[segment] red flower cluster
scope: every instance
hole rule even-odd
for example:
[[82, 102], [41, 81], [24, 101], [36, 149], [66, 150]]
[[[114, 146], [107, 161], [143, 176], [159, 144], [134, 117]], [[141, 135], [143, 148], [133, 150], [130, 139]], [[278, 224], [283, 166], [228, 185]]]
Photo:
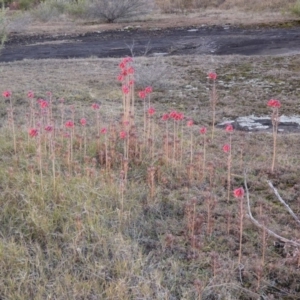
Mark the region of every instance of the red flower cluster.
[[207, 130], [207, 128], [206, 127], [202, 127], [201, 129], [200, 127], [200, 131], [199, 129], [200, 134], [206, 134]]
[[172, 113], [171, 111], [169, 115], [170, 117], [170, 118], [174, 119], [172, 120], [180, 121], [184, 119], [184, 114], [176, 111], [172, 111]]
[[34, 128], [30, 128], [28, 132], [30, 137], [36, 137], [38, 134], [38, 129]]
[[280, 108], [281, 106], [281, 104], [279, 100], [274, 99], [270, 99], [267, 104], [267, 106], [274, 108]]
[[151, 86], [147, 86], [145, 89], [146, 94], [149, 94], [153, 92], [153, 88]]
[[118, 75], [117, 80], [122, 82], [127, 75], [133, 75], [135, 71], [133, 67], [129, 65], [128, 67], [128, 63], [129, 64], [134, 61], [133, 60], [131, 57], [127, 57], [123, 59], [119, 65], [120, 69], [121, 69], [121, 73]]
[[96, 110], [100, 109], [100, 105], [97, 103], [93, 103], [91, 107], [95, 110]]
[[223, 147], [223, 151], [226, 153], [228, 153], [230, 150], [230, 145], [229, 144], [225, 144]]
[[192, 127], [194, 124], [193, 120], [188, 120], [187, 123], [187, 127]]
[[129, 94], [130, 89], [129, 88], [127, 85], [123, 85], [122, 88], [122, 92], [125, 94]]
[[133, 62], [133, 59], [130, 57], [127, 57], [123, 58], [123, 59], [119, 65], [119, 66], [121, 69], [125, 69], [127, 65], [127, 63], [129, 63]]
[[34, 98], [34, 92], [32, 91], [28, 91], [27, 96], [29, 98]]
[[145, 99], [146, 97], [146, 93], [143, 89], [143, 91], [139, 91], [138, 94], [141, 99]]
[[47, 101], [43, 99], [38, 99], [37, 101], [39, 104], [41, 109], [45, 109], [49, 107], [49, 105], [48, 101]]
[[230, 133], [233, 132], [234, 129], [232, 125], [230, 124], [228, 124], [225, 129], [225, 131]]
[[84, 126], [88, 123], [87, 122], [86, 118], [81, 118], [80, 121], [81, 125]]
[[53, 130], [53, 126], [49, 125], [48, 125], [43, 129], [48, 132], [52, 132]]
[[133, 67], [129, 67], [127, 70], [127, 72], [128, 74], [133, 75], [134, 73], [134, 68]]
[[164, 113], [166, 114], [163, 114], [162, 119], [163, 121], [167, 121], [170, 117], [168, 113]]
[[125, 131], [121, 131], [120, 133], [120, 137], [121, 139], [125, 139], [127, 135]]
[[217, 76], [218, 75], [214, 72], [210, 72], [209, 74], [208, 72], [208, 78], [212, 80], [216, 80]]
[[138, 92], [138, 94], [141, 99], [145, 99], [147, 95], [152, 93], [153, 92], [153, 88], [150, 86], [147, 87], [143, 90]]
[[74, 122], [70, 120], [69, 120], [65, 122], [65, 127], [69, 128], [73, 128], [74, 126]]
[[3, 92], [2, 95], [3, 97], [8, 98], [12, 95], [12, 92], [8, 90], [7, 90]]
[[124, 78], [123, 74], [119, 74], [117, 77], [117, 80], [122, 82], [124, 79]]
[[148, 110], [148, 112], [149, 116], [150, 116], [154, 115], [155, 111], [156, 110], [152, 107], [151, 106]]
[[244, 194], [244, 190], [241, 186], [240, 188], [235, 189], [233, 192], [235, 198], [243, 198]]
[[107, 132], [107, 128], [102, 128], [100, 131], [101, 134], [106, 134]]

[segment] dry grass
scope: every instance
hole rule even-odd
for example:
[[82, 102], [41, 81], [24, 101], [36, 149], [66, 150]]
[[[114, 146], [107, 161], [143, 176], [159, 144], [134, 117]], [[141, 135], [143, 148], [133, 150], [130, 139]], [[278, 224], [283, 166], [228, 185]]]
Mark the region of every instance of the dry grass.
[[[294, 56], [260, 57], [250, 57], [232, 56], [222, 57], [210, 56], [150, 58], [136, 58], [137, 69], [141, 72], [136, 77], [145, 75], [152, 84], [157, 84], [154, 98], [158, 100], [159, 110], [169, 109], [170, 105], [175, 109], [188, 111], [190, 116], [198, 121], [203, 120], [206, 124], [209, 119], [209, 104], [207, 100], [206, 75], [209, 70], [216, 70], [219, 75], [218, 89], [219, 93], [219, 104], [218, 122], [233, 116], [246, 115], [251, 113], [260, 114], [266, 113], [265, 100], [274, 97], [283, 100], [285, 104], [282, 109], [282, 114], [290, 114], [294, 113], [299, 95], [299, 55]], [[19, 62], [1, 64], [2, 78], [0, 85], [0, 90], [10, 89], [14, 91], [16, 103], [25, 103], [23, 99], [27, 90], [34, 89], [39, 97], [43, 97], [48, 89], [58, 98], [64, 97], [69, 104], [75, 101], [83, 101], [88, 104], [99, 99], [105, 105], [112, 103], [119, 105], [120, 93], [116, 79], [118, 72], [116, 68], [117, 59], [106, 59], [90, 58], [92, 59], [64, 60], [39, 60], [35, 61], [27, 60]], [[159, 70], [160, 78], [155, 82], [155, 64]], [[150, 70], [146, 75], [148, 65]], [[146, 85], [146, 81], [141, 83]]]
[[144, 16], [139, 16], [133, 19], [114, 24], [105, 24], [98, 20], [85, 20], [79, 17], [71, 18], [64, 14], [55, 20], [47, 23], [40, 22], [36, 20], [31, 20], [31, 23], [26, 25], [26, 28], [18, 26], [18, 32], [20, 28], [26, 34], [65, 34], [76, 34], [94, 31], [121, 29], [129, 24], [144, 29], [163, 28], [185, 26], [216, 25], [221, 25], [229, 23], [236, 25], [249, 25], [283, 23], [293, 21], [296, 17], [289, 12], [297, 12], [296, 4], [298, 0], [288, 0], [290, 1], [279, 0], [257, 1], [259, 0], [248, 1], [236, 0], [218, 1], [196, 1], [198, 0], [185, 1], [181, 0], [173, 1], [162, 0], [164, 1], [157, 1], [158, 6], [162, 9], [154, 10], [151, 14]]
[[296, 0], [266, 0], [262, 1], [256, 0], [251, 1], [243, 0], [203, 0], [156, 0], [157, 4], [163, 11], [167, 12], [171, 12], [195, 9], [219, 8], [220, 9], [237, 9], [249, 11], [259, 11], [263, 10], [268, 11], [284, 11], [289, 9], [293, 5], [298, 1]]
[[[190, 133], [185, 127], [180, 138], [183, 144], [183, 164], [177, 162], [172, 169], [160, 158], [165, 125], [160, 122], [161, 114], [173, 109], [184, 112], [186, 119], [192, 118], [196, 122], [193, 128], [195, 153], [203, 150], [203, 137], [197, 132], [201, 126], [210, 127], [211, 119], [208, 91], [207, 72], [214, 71], [218, 72], [217, 88], [218, 92], [217, 121], [252, 113], [262, 115], [270, 113], [265, 103], [272, 97], [279, 98], [282, 103], [281, 113], [288, 115], [298, 113], [300, 55], [276, 57], [165, 57], [162, 64], [168, 71], [158, 80], [168, 82], [154, 88], [152, 103], [156, 110], [155, 121], [155, 160], [150, 159], [146, 150], [143, 161], [131, 159], [121, 219], [121, 162], [118, 154], [109, 177], [106, 172], [97, 148], [93, 122], [94, 114], [89, 105], [97, 100], [101, 102], [101, 121], [104, 126], [109, 123], [119, 126], [119, 116], [122, 111], [120, 87], [116, 82], [118, 59], [97, 59], [26, 61], [0, 65], [2, 76], [0, 91], [12, 89], [18, 129], [18, 155], [14, 156], [11, 136], [6, 121], [7, 102], [1, 101], [2, 125], [0, 132], [1, 224], [0, 253], [0, 296], [4, 299], [198, 299], [257, 299], [261, 296], [278, 299], [298, 299], [300, 294], [299, 279], [299, 255], [295, 248], [283, 247], [271, 237], [265, 239], [265, 262], [262, 266], [263, 235], [249, 220], [245, 219], [243, 241], [243, 269], [240, 274], [237, 263], [238, 237], [238, 222], [237, 201], [233, 198], [226, 203], [226, 156], [222, 151], [222, 145], [228, 141], [228, 135], [221, 129], [217, 129], [215, 139], [207, 143], [207, 171], [212, 177], [190, 179], [188, 171]], [[276, 232], [296, 241], [300, 239], [298, 226], [276, 199], [265, 180], [270, 179], [299, 217], [299, 167], [298, 134], [279, 134], [276, 172], [271, 175], [272, 137], [269, 133], [250, 134], [241, 132], [233, 132], [232, 188], [243, 185], [243, 170], [247, 168], [253, 214]], [[57, 186], [53, 189], [51, 174], [46, 162], [42, 190], [36, 163], [36, 145], [33, 139], [27, 140], [25, 121], [28, 104], [25, 96], [28, 89], [34, 90], [37, 97], [45, 97], [46, 91], [51, 90], [55, 99], [65, 98], [66, 116], [71, 117], [68, 105], [74, 105], [77, 123], [84, 109], [89, 122], [87, 158], [83, 161], [76, 157], [72, 173], [65, 170], [64, 149], [57, 158], [58, 173]], [[152, 165], [156, 168], [154, 197], [150, 196], [148, 167]], [[141, 100], [136, 102], [138, 133], [143, 113]], [[135, 58], [139, 66], [153, 64], [153, 58]], [[198, 224], [194, 227], [195, 243], [189, 234], [191, 223], [196, 217]], [[116, 152], [122, 154], [122, 141], [117, 141]], [[208, 205], [211, 205], [212, 219], [208, 220]], [[208, 226], [212, 226], [211, 233], [207, 234]], [[76, 142], [73, 151], [79, 151]]]

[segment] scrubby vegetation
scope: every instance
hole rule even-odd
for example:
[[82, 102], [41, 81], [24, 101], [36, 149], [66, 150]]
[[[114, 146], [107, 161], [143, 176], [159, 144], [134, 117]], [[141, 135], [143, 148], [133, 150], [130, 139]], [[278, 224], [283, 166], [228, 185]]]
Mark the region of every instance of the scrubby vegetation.
[[266, 0], [262, 1], [256, 0], [249, 1], [239, 0], [156, 0], [158, 6], [165, 12], [184, 12], [191, 11], [194, 9], [210, 9], [214, 8], [227, 9], [236, 9], [236, 8], [249, 11], [262, 10], [271, 10], [273, 11], [288, 10], [290, 6], [295, 4], [298, 0], [289, 0], [285, 1], [281, 0]]
[[296, 15], [299, 16], [300, 16], [300, 1], [298, 0], [297, 1], [294, 5], [291, 6], [291, 12]]
[[49, 0], [39, 3], [32, 11], [33, 15], [39, 20], [46, 21], [52, 20], [59, 17], [64, 14], [74, 18], [91, 19], [109, 23], [121, 20], [126, 20], [135, 17], [141, 18], [150, 13], [154, 6], [153, 1], [137, 0], [98, 0], [82, 0], [78, 1], [58, 0]]
[[81, 0], [77, 1], [71, 0], [47, 0], [43, 1], [31, 0], [23, 0], [11, 1], [11, 0], [4, 3], [13, 9], [30, 10], [35, 19], [45, 22], [52, 20], [62, 19], [67, 16], [73, 19], [84, 19], [110, 23], [120, 21], [138, 19], [143, 19], [151, 13], [187, 13], [199, 10], [212, 9], [226, 10], [235, 9], [243, 11], [262, 11], [291, 12], [298, 15], [299, 1], [295, 0], [283, 1], [284, 0], [261, 1], [255, 0], [251, 1], [231, 0], [217, 0], [213, 1], [209, 0], [147, 0]]

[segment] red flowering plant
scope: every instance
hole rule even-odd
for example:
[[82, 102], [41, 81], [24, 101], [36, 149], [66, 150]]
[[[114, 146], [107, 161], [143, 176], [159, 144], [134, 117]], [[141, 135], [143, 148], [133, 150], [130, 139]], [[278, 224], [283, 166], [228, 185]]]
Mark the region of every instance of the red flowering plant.
[[44, 130], [47, 132], [52, 132], [54, 128], [53, 127], [52, 125], [48, 125], [44, 127]]
[[123, 109], [124, 119], [130, 119], [130, 117], [134, 117], [134, 82], [135, 84], [134, 77], [135, 70], [132, 65], [134, 60], [130, 57], [126, 57], [122, 59], [122, 60], [119, 64], [120, 72], [117, 78], [118, 81], [122, 84], [121, 88], [122, 92], [123, 104]]
[[100, 132], [102, 134], [106, 134], [107, 132], [107, 127], [106, 129], [105, 127], [101, 129]]
[[[231, 174], [232, 158], [231, 154], [232, 144], [232, 134], [234, 130], [233, 125], [231, 124], [227, 124], [225, 128], [225, 130], [228, 134], [229, 132], [229, 144], [230, 145], [224, 145], [223, 150], [224, 152], [228, 152], [227, 167], [228, 168], [227, 177], [227, 201], [229, 202], [231, 186]], [[224, 151], [227, 149], [224, 150], [224, 147], [227, 148], [227, 146], [228, 146], [228, 151]]]
[[156, 111], [153, 107], [150, 107], [148, 110], [148, 114], [150, 117], [154, 115]]
[[36, 100], [38, 101], [39, 105], [42, 110], [48, 108], [49, 106], [49, 102], [47, 100], [41, 99]]
[[127, 93], [128, 95], [130, 90], [129, 87], [127, 85], [123, 85], [122, 88], [122, 92], [127, 95]]
[[228, 124], [227, 126], [226, 124], [225, 130], [226, 132], [231, 133], [232, 133], [234, 129], [232, 125], [233, 124]]
[[199, 134], [205, 135], [207, 131], [207, 128], [206, 127], [202, 127], [203, 128], [200, 128], [199, 132], [201, 133]]
[[242, 242], [243, 230], [243, 226], [244, 210], [243, 205], [244, 191], [243, 187], [239, 187], [239, 188], [234, 189], [233, 194], [235, 198], [240, 199], [239, 204], [239, 220], [240, 222], [239, 227], [240, 232], [239, 237], [239, 249], [238, 262], [239, 266], [241, 264], [242, 252]]
[[11, 91], [7, 90], [3, 92], [2, 95], [4, 98], [8, 98], [11, 97], [12, 93]]
[[139, 91], [138, 94], [140, 98], [144, 100], [146, 98], [146, 94], [145, 90], [141, 90], [143, 91]]
[[228, 144], [223, 145], [223, 148], [222, 148], [225, 153], [229, 153], [230, 151], [230, 145]]
[[97, 103], [93, 103], [91, 106], [93, 110], [99, 110], [100, 109], [100, 105]]
[[81, 118], [80, 120], [80, 124], [83, 126], [84, 126], [88, 123], [87, 122], [86, 118]]
[[30, 98], [34, 98], [34, 92], [32, 91], [28, 91], [27, 93], [27, 97]]
[[243, 187], [238, 188], [234, 189], [233, 194], [235, 198], [243, 198], [244, 196], [244, 191]]
[[34, 128], [30, 128], [28, 131], [29, 136], [32, 137], [36, 137], [38, 134], [38, 129]]
[[208, 78], [211, 80], [215, 81], [217, 77], [217, 74], [215, 72], [212, 72], [208, 73]]
[[69, 120], [65, 122], [65, 127], [68, 128], [73, 128], [74, 126], [74, 122], [70, 120]]
[[163, 121], [167, 121], [170, 117], [168, 113], [164, 113], [166, 114], [163, 114], [162, 119]]

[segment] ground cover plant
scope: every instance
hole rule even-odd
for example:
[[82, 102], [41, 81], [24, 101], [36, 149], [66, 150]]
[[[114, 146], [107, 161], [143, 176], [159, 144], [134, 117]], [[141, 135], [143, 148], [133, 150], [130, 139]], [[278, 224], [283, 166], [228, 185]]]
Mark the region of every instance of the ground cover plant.
[[[273, 114], [276, 122], [278, 104], [270, 99], [281, 102], [279, 114], [294, 114], [297, 107], [299, 75], [298, 71], [299, 55], [284, 57], [259, 57], [255, 58], [177, 57], [164, 58], [164, 76], [150, 85], [137, 79], [136, 70], [145, 70], [144, 66], [155, 62], [153, 58], [127, 58], [123, 61], [98, 59], [61, 61], [30, 61], [2, 64], [3, 78], [1, 84], [2, 94], [1, 160], [1, 213], [0, 292], [3, 299], [256, 299], [261, 296], [272, 299], [299, 299], [299, 173], [297, 144], [298, 134], [252, 133], [240, 132], [228, 123], [226, 127], [211, 126], [227, 118], [244, 114]], [[274, 186], [293, 212], [294, 218], [276, 196]]]

